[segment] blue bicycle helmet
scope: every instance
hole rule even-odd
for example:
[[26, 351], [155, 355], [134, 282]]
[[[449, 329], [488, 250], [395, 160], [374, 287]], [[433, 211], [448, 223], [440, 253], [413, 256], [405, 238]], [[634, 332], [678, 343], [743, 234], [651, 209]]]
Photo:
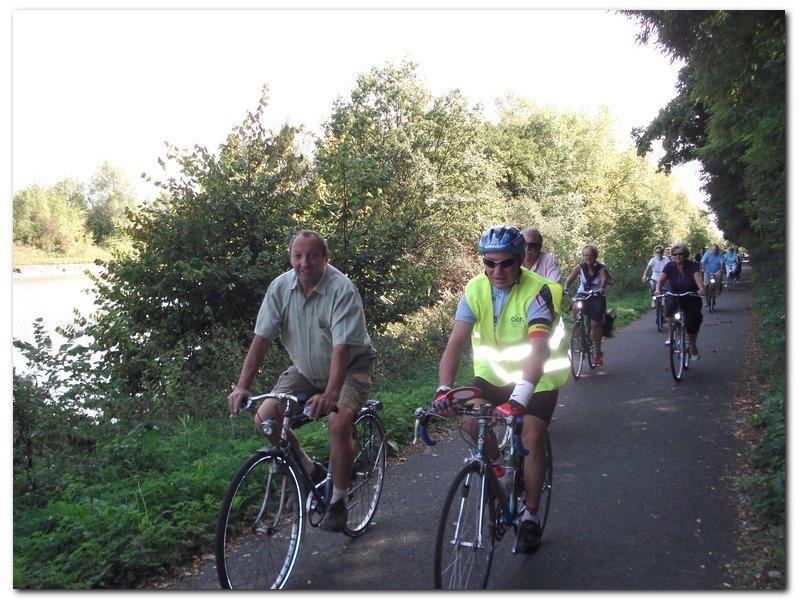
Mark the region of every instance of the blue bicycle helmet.
[[523, 254], [525, 246], [525, 238], [516, 227], [504, 225], [497, 225], [487, 229], [481, 237], [479, 244], [479, 250], [481, 254], [493, 252], [504, 252], [516, 254]]

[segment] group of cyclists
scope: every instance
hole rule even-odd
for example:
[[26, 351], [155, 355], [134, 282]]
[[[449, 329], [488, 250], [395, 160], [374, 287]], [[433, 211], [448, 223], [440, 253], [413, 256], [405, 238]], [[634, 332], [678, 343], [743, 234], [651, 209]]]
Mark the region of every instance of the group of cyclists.
[[[576, 296], [597, 292], [583, 305], [597, 349], [597, 364], [602, 364], [602, 321], [606, 309], [605, 290], [612, 277], [598, 259], [598, 247], [588, 244], [582, 250], [582, 259], [563, 281], [555, 256], [542, 251], [542, 236], [537, 229], [498, 225], [485, 229], [478, 244], [484, 270], [467, 282], [454, 316], [453, 326], [439, 364], [438, 382], [431, 408], [445, 417], [453, 413], [448, 394], [455, 382], [461, 357], [469, 344], [473, 354], [473, 387], [480, 390], [480, 401], [490, 403], [504, 414], [522, 417], [522, 442], [528, 452], [524, 460], [525, 509], [520, 521], [517, 549], [525, 554], [535, 552], [541, 541], [538, 505], [544, 466], [544, 438], [557, 403], [559, 389], [567, 383], [570, 370], [567, 349], [569, 342], [562, 319], [562, 298], [574, 281], [580, 282]], [[346, 496], [353, 450], [352, 423], [371, 390], [375, 350], [367, 332], [361, 296], [352, 282], [330, 264], [327, 243], [319, 233], [305, 229], [295, 234], [289, 245], [291, 269], [270, 283], [259, 311], [253, 339], [236, 386], [227, 399], [230, 417], [237, 416], [270, 343], [280, 338], [293, 363], [279, 378], [272, 392], [308, 393], [307, 411], [314, 420], [327, 414], [331, 449], [333, 498], [320, 527], [327, 531], [342, 531], [347, 520]], [[698, 262], [690, 260], [687, 245], [679, 242], [666, 249], [657, 245], [643, 275], [655, 297], [667, 290], [703, 292], [713, 274], [722, 278], [722, 268], [741, 262], [735, 247], [723, 256], [715, 244]], [[698, 360], [697, 335], [702, 318], [700, 297], [673, 299], [684, 306], [693, 359]], [[267, 419], [282, 419], [281, 408], [273, 399], [259, 407], [254, 418], [256, 426]], [[306, 471], [323, 478], [328, 470], [301, 451], [296, 437], [291, 441], [299, 451]], [[486, 454], [494, 461], [502, 460], [496, 439], [490, 433]], [[474, 436], [478, 429], [465, 420], [464, 427]]]
[[[664, 295], [664, 311], [671, 332], [664, 344], [671, 344], [671, 334], [674, 323], [673, 316], [679, 307], [683, 309], [686, 321], [686, 330], [689, 338], [691, 359], [697, 361], [700, 357], [697, 345], [697, 338], [703, 318], [702, 312], [703, 298], [706, 294], [706, 287], [713, 284], [716, 288], [717, 293], [721, 293], [726, 278], [735, 280], [739, 278], [741, 271], [742, 257], [737, 247], [731, 245], [726, 253], [721, 253], [718, 244], [713, 244], [707, 251], [703, 249], [694, 256], [695, 260], [690, 260], [689, 247], [683, 242], [678, 242], [667, 248], [658, 244], [653, 250], [654, 255], [647, 264], [643, 273], [642, 281], [649, 284], [654, 308], [658, 299]], [[677, 297], [670, 294], [685, 294], [694, 293], [695, 295]]]

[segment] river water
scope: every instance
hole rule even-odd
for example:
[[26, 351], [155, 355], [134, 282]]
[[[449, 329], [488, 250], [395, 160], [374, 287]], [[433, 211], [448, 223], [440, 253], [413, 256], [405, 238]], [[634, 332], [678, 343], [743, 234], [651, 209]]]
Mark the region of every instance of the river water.
[[[12, 279], [12, 338], [33, 342], [34, 320], [42, 317], [45, 331], [50, 334], [55, 347], [65, 340], [55, 332], [56, 327], [68, 325], [73, 321], [76, 308], [86, 317], [93, 313], [95, 296], [91, 279], [84, 272], [86, 268], [95, 269], [94, 265], [69, 265], [65, 266], [22, 266], [19, 273], [14, 273]], [[18, 373], [27, 371], [24, 356], [15, 348], [12, 355], [12, 365]]]

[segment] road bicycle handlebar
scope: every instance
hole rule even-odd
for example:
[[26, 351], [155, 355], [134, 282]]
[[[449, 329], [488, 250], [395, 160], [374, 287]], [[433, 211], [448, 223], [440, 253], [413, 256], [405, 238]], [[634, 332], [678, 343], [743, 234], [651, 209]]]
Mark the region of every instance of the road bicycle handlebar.
[[[448, 418], [418, 406], [414, 412], [415, 421], [413, 445], [421, 439], [426, 446], [434, 446], [437, 442], [429, 436], [427, 429], [428, 424], [432, 418], [443, 419]], [[521, 425], [522, 417], [514, 417], [494, 413], [490, 404], [486, 403], [480, 410], [466, 407], [454, 406], [449, 407], [458, 415], [474, 417], [479, 420], [490, 420], [503, 421], [508, 424], [517, 423]], [[522, 445], [520, 433], [512, 433], [512, 444], [516, 452], [522, 456], [528, 455], [529, 451]]]

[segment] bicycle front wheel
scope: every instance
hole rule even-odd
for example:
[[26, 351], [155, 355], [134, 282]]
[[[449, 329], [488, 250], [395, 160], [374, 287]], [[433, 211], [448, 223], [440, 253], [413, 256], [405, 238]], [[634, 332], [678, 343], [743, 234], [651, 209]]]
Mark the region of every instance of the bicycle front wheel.
[[658, 332], [660, 333], [663, 331], [664, 321], [664, 316], [663, 309], [660, 303], [657, 303], [656, 308], [656, 323]]
[[257, 453], [246, 462], [233, 479], [221, 508], [216, 531], [216, 566], [220, 585], [224, 589], [281, 589], [289, 579], [298, 555], [304, 524], [304, 516], [299, 475], [295, 467], [288, 463], [282, 453], [276, 450]]
[[442, 513], [437, 534], [434, 562], [434, 585], [436, 589], [482, 589], [487, 587], [492, 563], [495, 539], [495, 496], [479, 462], [471, 462], [462, 469], [448, 491]]
[[378, 416], [371, 412], [365, 412], [354, 421], [355, 454], [347, 503], [348, 511], [347, 524], [344, 533], [351, 537], [357, 537], [364, 532], [375, 514], [382, 490], [386, 466], [386, 438], [384, 428]]
[[551, 497], [553, 485], [553, 463], [551, 443], [548, 433], [545, 431], [545, 453], [544, 476], [540, 495], [538, 513], [542, 532], [544, 532], [550, 508]]
[[570, 343], [570, 358], [572, 377], [577, 380], [580, 376], [584, 358], [584, 350], [585, 346], [584, 333], [583, 329], [580, 325], [580, 323], [576, 323], [573, 328]]
[[684, 326], [676, 324], [673, 328], [671, 335], [671, 342], [669, 346], [670, 358], [670, 364], [673, 377], [675, 381], [680, 382], [684, 375], [686, 360], [685, 333]]

